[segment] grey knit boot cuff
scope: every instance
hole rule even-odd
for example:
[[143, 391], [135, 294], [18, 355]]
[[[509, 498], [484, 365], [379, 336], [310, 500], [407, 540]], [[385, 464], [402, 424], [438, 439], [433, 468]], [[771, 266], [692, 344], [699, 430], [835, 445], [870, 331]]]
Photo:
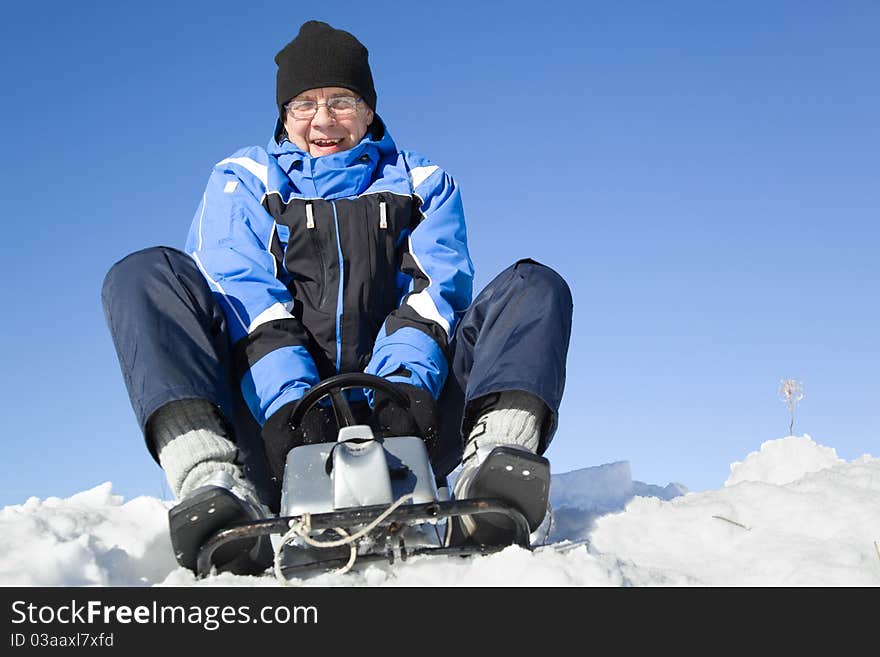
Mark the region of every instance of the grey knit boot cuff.
[[548, 408], [537, 396], [521, 391], [506, 391], [497, 395], [491, 396], [488, 403], [483, 407], [470, 432], [464, 449], [464, 460], [468, 460], [479, 448], [494, 447], [500, 445], [518, 446], [536, 454], [540, 443], [541, 433]]
[[160, 464], [166, 474], [170, 488], [177, 499], [185, 497], [202, 481], [218, 470], [225, 470], [238, 479], [244, 479], [240, 467], [234, 463], [237, 453], [236, 445], [228, 439], [222, 418], [212, 403], [202, 399], [190, 399], [173, 402], [159, 409], [151, 420], [151, 437], [158, 453]]

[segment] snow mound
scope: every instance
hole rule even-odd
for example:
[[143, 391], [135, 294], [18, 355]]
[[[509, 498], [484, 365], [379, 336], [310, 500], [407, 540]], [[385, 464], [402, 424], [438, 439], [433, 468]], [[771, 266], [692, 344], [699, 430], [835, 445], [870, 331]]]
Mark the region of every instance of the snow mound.
[[838, 457], [835, 449], [816, 444], [808, 434], [803, 436], [792, 436], [764, 442], [758, 452], [752, 452], [741, 462], [734, 462], [730, 467], [731, 473], [724, 485], [729, 486], [745, 481], [755, 481], [778, 484], [786, 484], [796, 480], [807, 474], [835, 466], [844, 462]]
[[138, 497], [124, 504], [122, 497], [112, 494], [112, 484], [108, 482], [65, 499], [53, 497], [42, 500], [32, 496], [22, 505], [7, 506], [0, 511], [0, 554], [4, 555], [0, 567], [0, 584], [11, 586], [139, 586], [159, 580], [176, 566], [167, 532], [167, 503], [148, 497]]
[[[761, 470], [765, 480], [744, 480], [719, 490], [688, 494], [667, 502], [645, 498], [634, 498], [622, 513], [599, 517], [590, 536], [592, 550], [603, 560], [618, 567], [625, 583], [630, 585], [791, 586], [880, 586], [880, 464], [880, 460], [866, 455], [850, 463], [838, 462], [818, 470], [817, 460], [806, 460], [809, 471], [799, 478], [782, 484], [771, 480], [787, 478], [794, 471], [782, 461], [792, 449], [792, 441], [785, 441], [781, 450], [778, 445], [762, 450], [762, 459], [768, 461]], [[821, 448], [816, 454], [828, 456]], [[802, 440], [800, 450], [809, 445]]]
[[607, 513], [622, 510], [633, 497], [639, 496], [654, 497], [666, 500], [685, 494], [688, 490], [683, 485], [674, 483], [661, 487], [632, 480], [630, 462], [620, 461], [552, 476], [550, 495], [553, 523], [550, 534], [550, 541], [570, 540], [574, 541], [586, 539], [596, 518]]

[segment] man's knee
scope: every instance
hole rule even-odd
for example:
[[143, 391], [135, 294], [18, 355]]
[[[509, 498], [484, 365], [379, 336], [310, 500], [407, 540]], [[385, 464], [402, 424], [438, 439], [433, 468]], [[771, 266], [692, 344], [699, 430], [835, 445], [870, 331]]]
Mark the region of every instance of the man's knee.
[[557, 299], [568, 306], [572, 306], [572, 294], [569, 286], [562, 276], [552, 268], [529, 258], [517, 261], [514, 266], [515, 271], [526, 281], [530, 288], [536, 289]]
[[156, 246], [147, 248], [131, 253], [113, 265], [105, 276], [102, 287], [102, 301], [105, 308], [116, 298], [121, 294], [127, 298], [146, 286], [149, 282], [181, 267], [192, 267], [191, 259], [186, 254], [171, 247]]

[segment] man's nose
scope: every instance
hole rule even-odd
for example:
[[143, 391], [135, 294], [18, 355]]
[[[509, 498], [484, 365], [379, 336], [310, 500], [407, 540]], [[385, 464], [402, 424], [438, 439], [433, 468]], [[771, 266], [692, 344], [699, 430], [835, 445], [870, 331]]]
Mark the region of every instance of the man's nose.
[[335, 117], [333, 116], [325, 105], [322, 104], [317, 107], [317, 110], [312, 120], [312, 125], [319, 127], [329, 125], [335, 123]]

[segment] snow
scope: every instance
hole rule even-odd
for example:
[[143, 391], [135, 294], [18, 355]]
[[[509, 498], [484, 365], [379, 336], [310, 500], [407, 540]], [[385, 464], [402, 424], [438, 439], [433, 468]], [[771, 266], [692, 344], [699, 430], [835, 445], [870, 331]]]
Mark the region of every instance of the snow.
[[[880, 586], [880, 459], [865, 455], [847, 463], [834, 450], [803, 435], [768, 441], [731, 467], [730, 476], [720, 489], [692, 493], [680, 484], [652, 485], [632, 480], [629, 462], [620, 462], [554, 475], [551, 490], [553, 521], [549, 536], [551, 545], [532, 552], [513, 546], [493, 555], [465, 559], [438, 556], [413, 558], [403, 562], [363, 565], [345, 574], [329, 573], [291, 581], [300, 586], [806, 586]], [[273, 576], [247, 577], [219, 574], [200, 581], [175, 563], [167, 534], [167, 510], [173, 503], [145, 496], [124, 501], [107, 482], [68, 498], [29, 499], [22, 505], [6, 506], [0, 513], [0, 586], [279, 586]]]

